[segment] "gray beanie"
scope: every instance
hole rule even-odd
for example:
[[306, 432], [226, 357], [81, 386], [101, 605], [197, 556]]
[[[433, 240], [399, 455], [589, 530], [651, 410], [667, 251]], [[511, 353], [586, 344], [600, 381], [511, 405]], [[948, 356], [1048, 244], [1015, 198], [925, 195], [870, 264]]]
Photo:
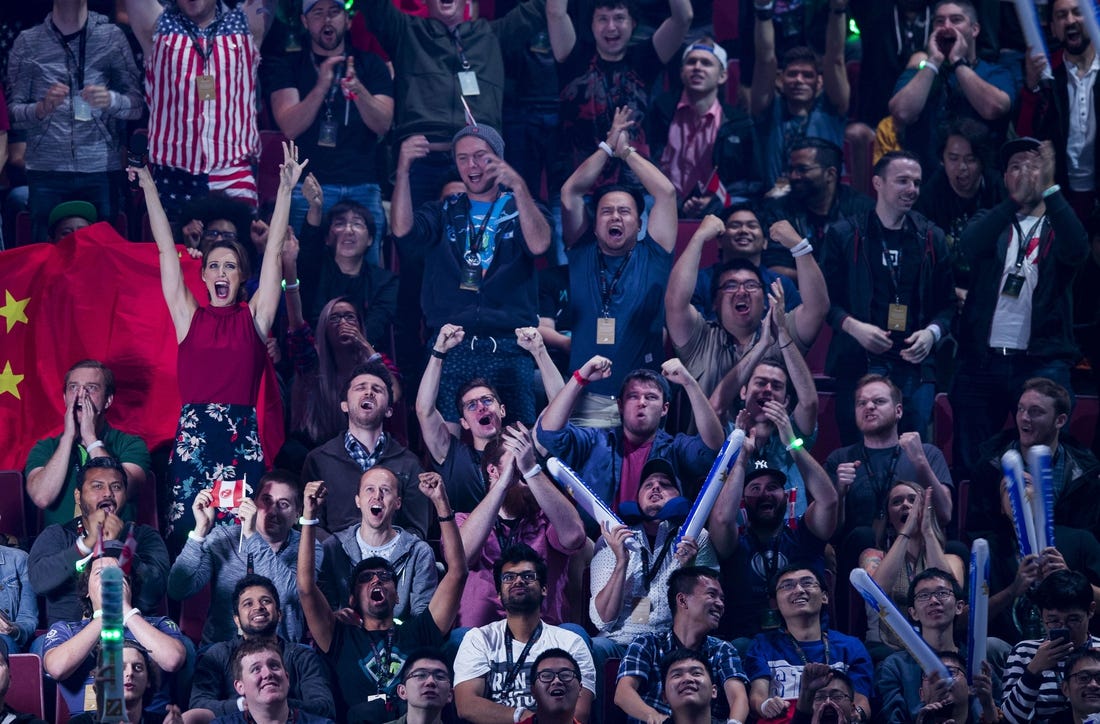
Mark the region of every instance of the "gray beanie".
[[484, 124], [478, 125], [468, 125], [459, 130], [454, 136], [452, 140], [452, 146], [455, 146], [461, 138], [469, 136], [474, 136], [479, 138], [485, 142], [491, 149], [496, 156], [503, 158], [504, 150], [504, 141], [498, 132], [494, 129]]

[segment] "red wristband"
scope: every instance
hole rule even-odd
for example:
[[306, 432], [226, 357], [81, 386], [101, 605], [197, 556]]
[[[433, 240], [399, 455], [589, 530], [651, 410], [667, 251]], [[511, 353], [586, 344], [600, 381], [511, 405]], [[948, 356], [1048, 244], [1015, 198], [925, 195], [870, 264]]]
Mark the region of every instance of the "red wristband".
[[572, 377], [581, 387], [585, 387], [590, 381], [581, 375], [580, 370], [574, 370]]

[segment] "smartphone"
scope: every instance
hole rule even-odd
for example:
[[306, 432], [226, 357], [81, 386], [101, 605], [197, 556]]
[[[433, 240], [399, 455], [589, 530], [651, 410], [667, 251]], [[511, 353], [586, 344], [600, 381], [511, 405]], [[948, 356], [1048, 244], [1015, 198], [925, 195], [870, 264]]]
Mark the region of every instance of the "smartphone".
[[1057, 628], [1049, 630], [1048, 635], [1049, 640], [1053, 641], [1064, 640], [1063, 643], [1069, 641], [1071, 637], [1070, 632], [1068, 628]]

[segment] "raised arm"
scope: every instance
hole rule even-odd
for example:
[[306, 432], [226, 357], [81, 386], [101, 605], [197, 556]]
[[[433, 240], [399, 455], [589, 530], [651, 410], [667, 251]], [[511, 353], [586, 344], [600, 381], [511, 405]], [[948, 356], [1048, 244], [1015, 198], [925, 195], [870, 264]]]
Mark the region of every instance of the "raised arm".
[[568, 0], [547, 0], [546, 9], [546, 16], [547, 28], [552, 50], [554, 54], [555, 61], [562, 62], [571, 54], [576, 42], [576, 34], [574, 25], [567, 12]]
[[899, 435], [899, 445], [915, 469], [916, 482], [926, 489], [931, 491], [931, 504], [935, 510], [939, 523], [945, 526], [950, 522], [953, 510], [952, 489], [939, 479], [929, 460], [918, 432], [906, 432]]
[[152, 56], [152, 41], [156, 22], [163, 10], [162, 6], [158, 0], [124, 0], [124, 6], [129, 25], [137, 38], [142, 49], [145, 58], [149, 60]]
[[693, 19], [691, 0], [669, 0], [670, 16], [664, 20], [654, 33], [652, 39], [654, 49], [663, 64], [667, 64], [680, 48]]
[[548, 400], [553, 399], [565, 385], [560, 372], [549, 355], [541, 330], [534, 327], [516, 328], [517, 344], [531, 354], [535, 362]]
[[[925, 54], [915, 53], [910, 60], [907, 72], [915, 70], [906, 84], [896, 91], [888, 103], [888, 108], [896, 123], [903, 127], [914, 123], [924, 108], [939, 72], [948, 72], [944, 66], [946, 60], [936, 41], [936, 33], [932, 32], [929, 36]], [[919, 65], [921, 60], [927, 61], [922, 69]]]
[[[557, 431], [565, 427], [575, 404], [583, 391], [583, 387], [590, 382], [601, 380], [611, 376], [611, 360], [598, 355], [590, 359], [568, 379], [559, 394], [552, 399], [539, 418], [538, 427], [547, 431]], [[583, 385], [577, 380], [578, 376], [585, 381]]]
[[738, 518], [744, 491], [744, 480], [748, 463], [752, 458], [755, 451], [755, 432], [751, 428], [744, 439], [741, 451], [720, 492], [710, 515], [706, 526], [714, 550], [720, 561], [729, 558], [736, 550], [739, 538]]
[[768, 319], [764, 322], [771, 325], [771, 332], [776, 340], [793, 390], [798, 400], [791, 416], [802, 434], [811, 434], [816, 428], [817, 423], [818, 401], [817, 392], [811, 371], [789, 332], [786, 318], [784, 292], [781, 282], [777, 280], [772, 283], [769, 296], [769, 307]]
[[261, 46], [272, 25], [276, 10], [276, 0], [246, 0], [239, 7], [245, 14], [252, 34], [257, 47]]
[[665, 321], [669, 336], [674, 346], [681, 347], [689, 341], [691, 333], [701, 316], [697, 309], [690, 302], [695, 289], [704, 246], [707, 242], [720, 236], [725, 230], [724, 224], [716, 215], [706, 215], [671, 270], [665, 296]]
[[452, 349], [462, 342], [464, 335], [463, 328], [455, 325], [445, 324], [441, 328], [421, 379], [415, 404], [415, 409], [424, 443], [429, 453], [437, 463], [443, 463], [453, 441], [454, 433], [437, 408], [438, 391], [442, 372], [443, 358]]
[[160, 669], [165, 672], [175, 672], [183, 666], [187, 657], [186, 650], [181, 640], [177, 637], [166, 633], [150, 623], [138, 613], [126, 617], [125, 627], [142, 646], [149, 652], [150, 656]]
[[[316, 542], [315, 525], [302, 525], [299, 545], [296, 575], [299, 598], [308, 628], [319, 651], [325, 655], [330, 651], [333, 640], [336, 622], [335, 616], [317, 583], [315, 543]], [[317, 511], [324, 500], [326, 492], [323, 481], [313, 481], [306, 484], [303, 495], [303, 519], [312, 520], [317, 519]]]
[[505, 452], [501, 459], [499, 476], [496, 482], [492, 484], [485, 496], [458, 528], [468, 566], [473, 565], [480, 556], [483, 547], [495, 525], [502, 504], [508, 490], [516, 481], [517, 476], [513, 462], [514, 458], [512, 452]]
[[[803, 302], [792, 310], [788, 318], [787, 329], [803, 349], [808, 349], [815, 341], [829, 309], [830, 303], [824, 275], [809, 247], [799, 252], [799, 256], [795, 257], [795, 264], [799, 290]], [[782, 220], [773, 224], [769, 230], [769, 235], [789, 250], [799, 246], [803, 240], [788, 221]]]
[[284, 162], [280, 167], [280, 181], [270, 227], [267, 244], [262, 262], [258, 287], [249, 303], [252, 312], [254, 325], [260, 337], [266, 339], [277, 314], [281, 292], [282, 273], [281, 266], [282, 249], [288, 233], [289, 212], [292, 193], [308, 160], [299, 161], [297, 148], [293, 141], [283, 143]]
[[645, 189], [655, 200], [648, 219], [648, 233], [665, 251], [672, 253], [675, 249], [678, 230], [677, 200], [675, 186], [656, 166], [630, 146], [628, 134], [620, 133], [615, 148], [615, 156], [622, 159], [639, 180]]
[[725, 440], [725, 432], [717, 415], [712, 408], [706, 395], [695, 378], [688, 371], [679, 357], [664, 361], [661, 369], [662, 375], [671, 382], [681, 384], [688, 397], [700, 438], [706, 446], [716, 451], [721, 448]]
[[762, 19], [758, 12], [753, 28], [754, 38], [755, 61], [750, 96], [750, 113], [753, 118], [763, 115], [771, 106], [774, 98], [778, 64], [775, 48], [775, 30], [772, 18]]
[[427, 138], [421, 134], [407, 137], [401, 144], [396, 168], [394, 186], [391, 198], [391, 231], [394, 236], [399, 237], [405, 236], [412, 230], [414, 213], [409, 178], [409, 173], [412, 163], [417, 159], [426, 157], [430, 150]]
[[176, 332], [177, 342], [182, 342], [189, 330], [190, 324], [198, 305], [183, 279], [182, 271], [170, 224], [162, 206], [156, 186], [147, 166], [136, 169], [130, 168], [128, 172], [131, 180], [137, 178], [143, 191], [151, 229], [158, 251], [162, 291]]
[[826, 36], [825, 52], [822, 61], [822, 69], [824, 92], [837, 114], [842, 117], [847, 117], [850, 101], [850, 89], [844, 57], [844, 51], [847, 34], [847, 15], [846, 8], [849, 0], [830, 0], [830, 11], [825, 30]]
[[586, 538], [583, 524], [576, 508], [565, 495], [548, 477], [537, 463], [531, 432], [521, 422], [504, 429], [502, 441], [505, 448], [514, 458], [514, 473], [523, 477], [541, 510], [552, 528], [564, 552], [576, 551], [584, 545]]
[[956, 39], [949, 52], [948, 61], [951, 65], [959, 86], [972, 107], [985, 121], [994, 121], [1004, 116], [1011, 110], [1012, 100], [1008, 93], [984, 79], [968, 64], [960, 64], [959, 61], [969, 58], [971, 40], [957, 30], [953, 30]]
[[[624, 525], [618, 525], [611, 529], [606, 526], [601, 526], [601, 533], [608, 547], [597, 552], [590, 567], [591, 589], [594, 595], [590, 606], [593, 622], [602, 633], [611, 629], [621, 614], [630, 559], [630, 554], [625, 545], [627, 539], [634, 536], [630, 528]], [[607, 558], [613, 558], [613, 566], [609, 566]]]
[[[584, 198], [593, 188], [611, 157], [603, 147], [599, 147], [584, 161], [577, 168], [562, 186], [561, 191], [563, 240], [566, 246], [570, 246], [578, 240], [588, 228], [590, 223], [587, 213]], [[632, 119], [633, 110], [626, 106], [622, 106], [616, 109], [605, 143], [614, 152], [620, 137], [635, 124]]]
[[461, 537], [446, 492], [446, 488], [440, 475], [433, 472], [420, 473], [419, 480], [420, 490], [433, 504], [438, 517], [441, 534], [441, 544], [446, 572], [436, 588], [428, 607], [437, 626], [441, 632], [450, 631], [456, 617], [462, 593], [468, 574], [468, 567]]
[[542, 254], [549, 249], [551, 238], [550, 226], [531, 194], [521, 175], [502, 159], [491, 154], [486, 160], [487, 169], [493, 176], [496, 183], [512, 192], [517, 208], [524, 241], [532, 255]]

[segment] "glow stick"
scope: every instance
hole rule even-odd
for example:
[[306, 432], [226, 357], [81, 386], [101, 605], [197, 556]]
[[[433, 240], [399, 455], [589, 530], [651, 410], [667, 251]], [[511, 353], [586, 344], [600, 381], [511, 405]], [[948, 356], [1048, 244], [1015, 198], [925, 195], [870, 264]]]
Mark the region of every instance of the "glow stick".
[[879, 617], [880, 623], [890, 628], [897, 636], [924, 672], [929, 675], [936, 673], [944, 682], [951, 682], [951, 677], [945, 665], [921, 637], [888, 597], [863, 568], [855, 568], [850, 573], [850, 582]]
[[987, 645], [990, 565], [988, 542], [980, 538], [973, 541], [969, 574], [970, 597], [969, 602], [968, 655], [967, 670], [972, 684], [976, 675], [981, 673], [981, 666], [986, 657]]
[[[1043, 79], [1049, 79], [1053, 77], [1050, 69], [1049, 54], [1040, 28], [1038, 15], [1034, 0], [1014, 0], [1015, 7], [1028, 50], [1028, 54], [1032, 56], [1042, 55], [1046, 60], [1046, 66], [1042, 74]], [[1082, 0], [1082, 5], [1092, 0]]]
[[102, 684], [97, 722], [128, 722], [128, 717], [124, 703], [123, 678], [123, 646], [124, 632], [122, 606], [123, 588], [123, 574], [119, 566], [103, 567], [100, 578], [102, 614], [101, 645], [97, 678]]
[[746, 432], [736, 427], [729, 435], [721, 448], [683, 525], [681, 526], [673, 546], [673, 551], [684, 537], [691, 536], [697, 542], [719, 494], [723, 487], [730, 470], [740, 454]]
[[[595, 494], [587, 484], [582, 481], [576, 473], [556, 457], [550, 457], [547, 461], [547, 469], [575, 502], [579, 508], [590, 516], [603, 528], [612, 529], [617, 526], [625, 525], [622, 521], [599, 496]], [[631, 537], [626, 539], [625, 544], [627, 548], [634, 552], [641, 551], [635, 538]]]
[[1100, 47], [1100, 23], [1097, 19], [1097, 12], [1093, 0], [1081, 0], [1078, 4], [1082, 16], [1082, 20], [1094, 48]]
[[1044, 445], [1035, 445], [1028, 450], [1028, 464], [1032, 479], [1032, 497], [1030, 501], [1038, 548], [1035, 553], [1039, 553], [1046, 548], [1055, 545], [1053, 526], [1053, 483], [1052, 456], [1050, 448]]
[[1016, 450], [1009, 450], [1002, 455], [1001, 462], [1002, 470], [1007, 481], [1007, 489], [1011, 503], [1021, 556], [1025, 556], [1037, 553], [1034, 523], [1031, 513], [1031, 508], [1026, 495], [1026, 485], [1023, 473], [1023, 460]]

